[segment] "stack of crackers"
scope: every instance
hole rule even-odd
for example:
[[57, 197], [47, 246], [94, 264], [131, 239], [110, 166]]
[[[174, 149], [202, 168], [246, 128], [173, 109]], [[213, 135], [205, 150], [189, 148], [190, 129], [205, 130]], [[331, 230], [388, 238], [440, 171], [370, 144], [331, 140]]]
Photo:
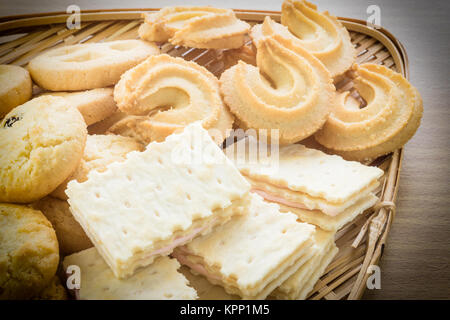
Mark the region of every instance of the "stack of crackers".
[[[188, 267], [195, 276], [205, 278], [211, 285], [223, 288], [223, 294], [248, 299], [264, 299], [268, 297], [304, 300], [337, 252], [333, 237], [337, 227], [323, 217], [327, 229], [323, 230], [295, 210], [283, 209], [269, 197], [267, 201], [251, 188], [253, 180], [243, 164], [236, 166], [215, 143], [198, 122], [186, 127], [183, 132], [171, 135], [163, 142], [149, 144], [144, 152], [131, 152], [125, 161], [110, 165], [105, 172], [92, 171], [85, 182], [70, 182], [66, 191], [72, 213], [96, 247], [65, 257], [64, 266], [77, 265], [82, 267], [81, 290], [77, 293], [81, 299], [94, 298], [138, 299], [155, 298], [156, 291], [162, 298], [196, 298], [196, 279], [190, 284], [177, 270], [180, 263]], [[280, 169], [271, 171], [272, 179], [287, 187], [296, 185], [282, 179], [291, 179], [299, 185], [303, 181], [303, 192], [297, 191], [301, 197], [317, 200], [314, 205], [325, 205], [329, 192], [339, 190], [341, 194], [369, 193], [383, 171], [354, 162], [350, 162], [298, 145], [302, 152], [286, 152], [280, 147]], [[357, 187], [341, 177], [351, 173], [360, 177]], [[348, 206], [359, 200], [351, 197], [342, 202]], [[308, 172], [316, 172], [316, 180], [307, 179]], [[168, 287], [179, 288], [178, 294], [166, 291]], [[202, 298], [212, 298], [200, 287]], [[310, 214], [328, 216], [318, 210]], [[313, 171], [308, 165], [321, 164]], [[359, 215], [367, 207], [363, 206], [356, 211]], [[172, 268], [170, 273], [164, 272], [168, 265]]]

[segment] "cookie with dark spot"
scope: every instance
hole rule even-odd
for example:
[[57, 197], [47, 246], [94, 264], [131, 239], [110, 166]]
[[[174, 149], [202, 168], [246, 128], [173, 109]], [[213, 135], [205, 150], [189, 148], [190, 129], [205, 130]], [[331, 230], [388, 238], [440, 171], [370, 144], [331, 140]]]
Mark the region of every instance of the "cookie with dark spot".
[[70, 106], [66, 99], [60, 97], [42, 96], [31, 100], [11, 110], [0, 123], [0, 202], [29, 203], [38, 200], [51, 192], [67, 178], [77, 167], [83, 154], [87, 133], [86, 125], [81, 114], [77, 109]]

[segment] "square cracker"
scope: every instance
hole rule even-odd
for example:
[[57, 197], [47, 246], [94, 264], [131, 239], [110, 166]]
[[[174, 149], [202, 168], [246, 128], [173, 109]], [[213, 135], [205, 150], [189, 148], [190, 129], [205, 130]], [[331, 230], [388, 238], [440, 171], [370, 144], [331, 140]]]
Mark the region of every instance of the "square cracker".
[[170, 135], [164, 142], [149, 144], [144, 152], [129, 152], [126, 161], [119, 163], [113, 163], [102, 173], [91, 171], [88, 176], [88, 180], [82, 183], [71, 181], [66, 191], [71, 211], [102, 256], [118, 278], [124, 278], [134, 273], [136, 269], [150, 264], [157, 255], [168, 255], [174, 249], [170, 247], [176, 239], [176, 245], [181, 245], [191, 240], [193, 234], [204, 234], [210, 231], [213, 226], [227, 222], [236, 211], [233, 205], [249, 192], [250, 185], [198, 122], [186, 127], [182, 133]]
[[315, 244], [311, 249], [314, 253], [312, 258], [303, 265], [280, 286], [272, 292], [271, 296], [279, 299], [302, 300], [306, 298], [313, 288], [316, 283], [323, 274], [325, 270], [337, 253], [338, 249], [334, 242], [335, 233], [322, 230], [317, 228], [314, 236]]
[[327, 202], [325, 199], [313, 197], [301, 192], [297, 192], [283, 187], [278, 187], [274, 185], [246, 177], [248, 182], [252, 185], [252, 191], [257, 193], [267, 200], [288, 206], [297, 208], [301, 208], [309, 210], [318, 210], [331, 217], [339, 215], [358, 202], [362, 199], [368, 197], [379, 186], [380, 182], [377, 180], [354, 196], [345, 202], [339, 204]]
[[141, 270], [131, 277], [125, 280], [120, 280], [115, 277], [113, 273], [98, 253], [94, 247], [65, 257], [63, 262], [63, 266], [65, 270], [71, 265], [75, 265], [79, 267], [81, 272], [81, 278], [79, 294], [79, 299], [94, 300], [149, 300], [172, 299], [196, 299], [197, 295], [196, 291], [188, 285], [188, 280], [176, 270], [181, 266], [177, 261], [166, 256], [157, 258], [153, 264]]
[[[227, 148], [226, 152], [232, 159], [243, 174], [253, 179], [268, 183], [291, 190], [304, 193], [312, 197], [324, 199], [328, 202], [339, 204], [347, 201], [371, 185], [383, 175], [383, 171], [376, 167], [366, 166], [358, 162], [345, 160], [341, 157], [336, 155], [328, 155], [321, 151], [308, 148], [300, 144], [294, 144], [279, 147], [278, 162], [276, 158], [277, 154], [272, 153], [269, 160], [261, 158], [256, 159], [249, 155], [249, 150], [256, 150], [254, 138], [248, 137], [237, 142]], [[243, 152], [237, 152], [233, 150], [243, 150]]]
[[297, 208], [294, 208], [280, 204], [280, 210], [283, 212], [291, 212], [297, 215], [300, 221], [315, 225], [326, 231], [336, 231], [338, 230], [348, 223], [352, 221], [359, 215], [372, 206], [378, 201], [378, 197], [370, 193], [369, 195], [363, 198], [359, 199], [356, 203], [349, 207], [339, 214], [335, 216], [330, 216], [318, 210], [309, 210]]
[[313, 243], [312, 239], [315, 229], [312, 225], [297, 222], [297, 217], [289, 213], [280, 213], [278, 205], [266, 202], [259, 196], [255, 194], [250, 194], [248, 204], [244, 214], [217, 228], [212, 233], [195, 239], [184, 247], [178, 248], [174, 251], [174, 256], [180, 259], [181, 263], [187, 264], [186, 260], [190, 263], [199, 265], [207, 272], [206, 277], [214, 284], [221, 284], [228, 293], [237, 294], [246, 299], [263, 299], [299, 268]]

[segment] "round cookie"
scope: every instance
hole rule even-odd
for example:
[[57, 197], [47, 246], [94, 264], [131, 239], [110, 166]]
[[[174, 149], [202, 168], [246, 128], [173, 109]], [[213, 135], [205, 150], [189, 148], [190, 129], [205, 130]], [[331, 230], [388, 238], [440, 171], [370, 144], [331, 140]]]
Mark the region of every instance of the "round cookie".
[[[291, 144], [309, 137], [322, 127], [334, 106], [335, 90], [330, 73], [320, 61], [303, 48], [294, 46], [293, 42], [276, 34], [271, 37], [264, 37], [258, 41], [256, 53], [257, 67], [240, 60], [237, 64], [223, 72], [220, 77], [221, 90], [224, 101], [236, 118], [237, 125], [244, 130], [253, 129], [270, 139], [278, 139], [279, 144]], [[114, 94], [116, 99], [117, 86]]]
[[52, 279], [49, 285], [45, 288], [35, 297], [33, 297], [33, 300], [66, 300], [68, 299], [68, 295], [66, 290], [62, 284], [58, 276], [55, 275]]
[[423, 102], [419, 92], [403, 75], [385, 66], [371, 63], [366, 63], [359, 65], [353, 65], [354, 78], [353, 84], [367, 104], [364, 108], [359, 108], [349, 97], [348, 91], [339, 94], [336, 99], [337, 103], [322, 129], [315, 134], [315, 140], [333, 153], [340, 155], [347, 160], [366, 161], [392, 152], [400, 148], [412, 138], [420, 125], [423, 112]]
[[28, 65], [28, 69], [34, 81], [42, 88], [53, 91], [77, 91], [97, 88], [101, 88], [113, 85], [118, 82], [122, 73], [138, 64], [149, 56], [159, 54], [160, 50], [154, 43], [140, 40], [118, 40], [109, 42], [78, 44], [65, 46], [51, 49], [36, 57], [31, 60]]
[[44, 93], [43, 95], [59, 96], [65, 98], [70, 105], [78, 109], [82, 115], [85, 121], [87, 126], [98, 122], [112, 115], [117, 109], [117, 107], [113, 97], [113, 88], [98, 88], [79, 92], [54, 92]]
[[88, 173], [92, 170], [95, 170], [101, 172], [105, 171], [108, 165], [114, 162], [125, 160], [128, 153], [132, 151], [142, 151], [144, 146], [132, 138], [116, 135], [88, 135], [82, 159], [74, 172], [60, 185], [50, 194], [53, 196], [63, 200], [67, 199], [65, 192], [65, 190], [69, 181], [75, 179], [79, 182], [86, 181]]
[[32, 95], [32, 82], [29, 73], [26, 69], [13, 65], [0, 65], [0, 118], [7, 114], [10, 110], [19, 105], [24, 103], [30, 99]]
[[4, 204], [0, 204], [0, 300], [9, 299], [27, 299], [37, 295], [48, 285], [55, 274], [58, 266], [59, 261], [58, 244], [55, 232], [50, 223], [41, 212], [22, 205]]
[[193, 6], [169, 6], [163, 8], [156, 12], [143, 14], [144, 22], [138, 30], [139, 36], [143, 39], [148, 41], [169, 42], [174, 45], [179, 45], [187, 47], [213, 49], [223, 49], [238, 48], [244, 45], [246, 35], [250, 28], [249, 24], [237, 18], [233, 10], [220, 8]]
[[78, 110], [68, 105], [65, 99], [60, 97], [45, 96], [36, 98], [12, 110], [0, 123], [0, 202], [30, 203], [39, 199], [50, 193], [72, 173], [78, 165], [83, 153], [87, 132], [86, 125]]
[[299, 46], [303, 47], [320, 60], [329, 71], [333, 78], [342, 74], [351, 67], [355, 61], [356, 55], [356, 51], [352, 42], [348, 31], [337, 18], [327, 12], [319, 12], [316, 5], [304, 0], [285, 0], [282, 5], [281, 16], [281, 22], [283, 26], [275, 27], [276, 32], [280, 32], [280, 27], [286, 26], [281, 33], [286, 37], [292, 39]]
[[140, 64], [124, 73], [114, 89], [114, 98], [119, 109], [129, 115], [112, 126], [109, 131], [116, 134], [134, 137], [144, 144], [154, 141], [163, 142], [166, 137], [193, 122], [200, 121], [203, 127], [208, 130], [213, 138], [218, 144], [222, 143], [235, 120], [222, 101], [218, 80], [210, 71], [194, 62], [164, 54], [157, 56], [150, 57]]
[[33, 204], [33, 207], [40, 210], [52, 224], [55, 230], [58, 239], [61, 256], [65, 256], [94, 246], [80, 225], [74, 218], [69, 208], [69, 204], [65, 201], [54, 198], [48, 196]]

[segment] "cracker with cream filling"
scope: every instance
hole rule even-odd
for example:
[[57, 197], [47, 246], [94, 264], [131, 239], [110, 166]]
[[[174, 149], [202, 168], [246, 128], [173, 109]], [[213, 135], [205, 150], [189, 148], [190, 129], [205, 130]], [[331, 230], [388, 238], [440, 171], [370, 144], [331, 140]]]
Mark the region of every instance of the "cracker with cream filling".
[[314, 238], [315, 242], [314, 246], [310, 249], [314, 252], [312, 258], [301, 267], [270, 295], [273, 297], [279, 299], [302, 300], [306, 298], [313, 288], [316, 283], [323, 274], [325, 270], [337, 253], [338, 249], [334, 242], [335, 233], [324, 231], [318, 228], [317, 228]]
[[314, 226], [304, 223], [297, 222], [297, 218], [294, 214], [286, 213], [280, 213], [278, 205], [266, 202], [256, 194], [251, 194], [249, 201], [242, 215], [235, 217], [228, 223], [217, 228], [211, 233], [205, 236], [197, 238], [188, 244], [174, 250], [173, 256], [196, 272], [206, 277], [211, 283], [223, 286], [227, 293], [238, 295], [245, 299], [264, 299], [310, 258], [309, 251], [313, 243]]
[[170, 254], [175, 246], [183, 245], [199, 235], [208, 233], [216, 226], [227, 222], [234, 214], [238, 214], [240, 201], [247, 194], [250, 187], [248, 183], [198, 122], [186, 127], [182, 133], [170, 135], [164, 142], [150, 144], [144, 152], [130, 152], [125, 161], [110, 164], [104, 172], [91, 171], [88, 175], [88, 180], [82, 183], [71, 181], [66, 190], [71, 211], [102, 256], [118, 278], [125, 278], [133, 274], [138, 268], [148, 266], [157, 256]]
[[[379, 184], [378, 179], [383, 175], [383, 171], [376, 167], [365, 166], [358, 162], [345, 160], [339, 156], [326, 154], [318, 150], [308, 148], [299, 144], [280, 146], [278, 154], [278, 159], [273, 159], [269, 162], [249, 157], [249, 150], [256, 150], [251, 145], [257, 143], [251, 136], [228, 147], [226, 151], [243, 175], [249, 179], [255, 189], [259, 189], [283, 197], [292, 202], [297, 202], [306, 209], [313, 210], [320, 210], [324, 213], [334, 217], [374, 190]], [[232, 152], [239, 149], [245, 152]], [[276, 167], [267, 164], [274, 163]], [[277, 157], [275, 153], [271, 157]]]
[[301, 221], [316, 225], [322, 229], [328, 231], [336, 231], [340, 229], [348, 223], [354, 220], [358, 216], [366, 210], [372, 207], [378, 201], [378, 197], [370, 193], [368, 196], [361, 199], [351, 206], [347, 208], [337, 216], [329, 216], [318, 210], [309, 210], [287, 206], [279, 203], [282, 212], [291, 212], [297, 215]]

